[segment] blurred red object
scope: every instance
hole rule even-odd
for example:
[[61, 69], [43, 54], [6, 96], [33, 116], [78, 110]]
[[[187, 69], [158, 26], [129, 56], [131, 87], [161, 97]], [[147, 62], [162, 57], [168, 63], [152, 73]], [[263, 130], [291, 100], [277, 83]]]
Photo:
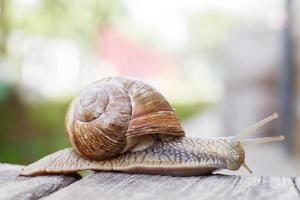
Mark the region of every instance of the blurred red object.
[[131, 41], [124, 35], [109, 27], [104, 27], [106, 28], [102, 28], [97, 37], [97, 47], [98, 55], [100, 59], [111, 63], [116, 69], [120, 75], [126, 75], [142, 77], [146, 77], [155, 75], [159, 74], [164, 71], [167, 71], [167, 68], [171, 66], [175, 66], [174, 62], [170, 58], [170, 56], [165, 55], [161, 53], [143, 46], [135, 42]]

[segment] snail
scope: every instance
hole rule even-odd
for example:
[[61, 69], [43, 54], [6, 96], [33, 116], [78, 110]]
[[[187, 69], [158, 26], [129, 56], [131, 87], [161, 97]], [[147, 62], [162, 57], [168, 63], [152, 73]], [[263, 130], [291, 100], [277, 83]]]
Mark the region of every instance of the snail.
[[248, 144], [271, 142], [283, 140], [285, 136], [281, 136], [250, 139], [243, 138], [268, 122], [278, 117], [276, 113], [249, 127], [235, 136], [214, 138], [194, 138], [186, 137], [174, 110], [165, 98], [156, 90], [148, 84], [137, 80], [123, 77], [109, 77], [88, 85], [71, 103], [68, 108], [65, 119], [65, 132], [72, 147], [61, 150], [47, 156], [23, 168], [20, 174], [26, 176], [53, 174], [66, 174], [84, 170], [105, 171], [114, 171], [132, 173], [139, 173], [182, 176], [205, 175], [221, 169], [237, 170], [242, 166], [252, 173], [245, 161], [245, 152], [243, 147]]

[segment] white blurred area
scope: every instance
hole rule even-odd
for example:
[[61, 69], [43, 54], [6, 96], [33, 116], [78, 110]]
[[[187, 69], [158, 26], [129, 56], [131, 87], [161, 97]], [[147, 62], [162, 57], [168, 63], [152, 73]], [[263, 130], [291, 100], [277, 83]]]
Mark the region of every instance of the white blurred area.
[[[9, 49], [13, 54], [18, 56], [21, 58], [19, 83], [19, 85], [27, 90], [36, 92], [43, 97], [53, 100], [57, 100], [74, 95], [84, 86], [92, 81], [97, 80], [109, 75], [111, 72], [105, 73], [105, 67], [101, 67], [93, 56], [84, 53], [76, 42], [69, 39], [55, 38], [43, 36], [25, 36], [20, 33], [11, 36], [9, 43]], [[24, 95], [27, 100], [38, 100], [36, 99], [30, 99], [31, 95]]]
[[[59, 99], [73, 95], [89, 83], [107, 76], [123, 75], [143, 79], [152, 84], [173, 101], [195, 102], [199, 101], [218, 102], [222, 99], [224, 93], [223, 80], [224, 66], [218, 60], [223, 45], [233, 28], [242, 23], [262, 23], [272, 29], [281, 29], [282, 0], [273, 1], [269, 0], [259, 1], [245, 0], [236, 2], [231, 0], [221, 1], [186, 1], [182, 0], [176, 1], [151, 1], [126, 0], [122, 1], [126, 11], [126, 18], [117, 20], [112, 25], [113, 31], [121, 34], [126, 40], [131, 41], [133, 45], [147, 49], [164, 56], [172, 58], [170, 66], [159, 66], [162, 70], [157, 73], [143, 74], [120, 71], [114, 60], [106, 60], [100, 56], [93, 50], [82, 48], [77, 42], [67, 38], [59, 38], [40, 35], [31, 35], [15, 29], [9, 38], [8, 47], [9, 53], [20, 62], [16, 63], [16, 69], [2, 70], [2, 73], [7, 73], [6, 77], [13, 77], [19, 86], [23, 87], [27, 90], [36, 92], [46, 98]], [[12, 0], [12, 6], [19, 7], [34, 7], [39, 5], [40, 0]], [[192, 24], [195, 17], [200, 23]], [[18, 70], [18, 75], [8, 75]]]

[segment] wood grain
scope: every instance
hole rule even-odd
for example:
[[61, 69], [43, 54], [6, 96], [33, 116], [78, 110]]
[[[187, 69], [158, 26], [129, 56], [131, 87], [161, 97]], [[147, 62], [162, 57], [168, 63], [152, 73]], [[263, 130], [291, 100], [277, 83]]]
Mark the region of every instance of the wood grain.
[[69, 175], [71, 176], [49, 176], [29, 177], [19, 176], [20, 171], [22, 167], [18, 165], [0, 164], [0, 200], [9, 199], [37, 199], [45, 196], [57, 190], [70, 184], [79, 179], [79, 176]]
[[47, 200], [52, 200], [61, 199], [66, 200], [87, 199], [132, 200], [138, 199], [147, 200], [169, 200], [185, 199], [189, 200], [194, 199], [200, 200], [215, 199], [240, 199], [249, 200], [256, 199], [260, 200], [271, 199], [279, 200], [294, 199], [300, 199], [300, 178], [294, 177], [267, 177], [218, 175], [202, 176], [180, 177], [153, 175], [117, 173], [108, 172], [106, 173], [95, 173], [87, 176], [81, 179], [75, 176], [47, 176], [25, 177], [18, 175], [22, 166], [5, 164], [0, 164], [0, 200], [5, 199], [37, 199], [41, 197]]
[[170, 199], [174, 200], [179, 199], [252, 199], [299, 199], [299, 182], [298, 178], [269, 177], [248, 177], [232, 176], [218, 175], [194, 177], [178, 177], [136, 174], [132, 175], [123, 173], [95, 173], [81, 180], [46, 197], [46, 199], [93, 199], [131, 199], [151, 199], [151, 200]]

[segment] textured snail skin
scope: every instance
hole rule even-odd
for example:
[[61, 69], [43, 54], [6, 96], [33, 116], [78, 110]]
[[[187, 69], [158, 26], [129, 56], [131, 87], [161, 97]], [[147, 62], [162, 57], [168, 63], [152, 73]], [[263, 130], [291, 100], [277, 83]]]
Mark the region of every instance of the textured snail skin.
[[160, 174], [165, 175], [178, 175], [182, 176], [201, 175], [209, 174], [217, 169], [225, 169], [238, 170], [244, 161], [245, 155], [243, 148], [239, 145], [234, 144], [230, 138], [201, 138], [173, 137], [154, 141], [152, 145], [139, 149], [134, 149], [116, 157], [101, 161], [92, 160], [79, 155], [70, 148], [59, 151], [47, 156], [36, 162], [24, 168], [20, 175], [28, 175], [26, 176], [49, 174], [60, 174], [71, 173], [83, 170], [110, 171], [116, 171], [132, 173]]

